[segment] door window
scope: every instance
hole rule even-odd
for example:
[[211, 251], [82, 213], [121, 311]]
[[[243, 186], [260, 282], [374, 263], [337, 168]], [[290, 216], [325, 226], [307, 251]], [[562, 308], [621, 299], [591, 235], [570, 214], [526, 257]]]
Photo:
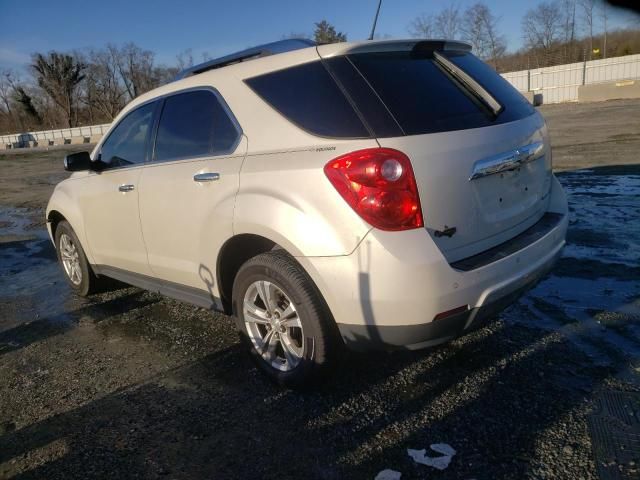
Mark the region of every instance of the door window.
[[143, 163], [145, 159], [145, 149], [148, 136], [151, 127], [155, 102], [144, 105], [127, 114], [112, 131], [101, 147], [101, 161], [111, 167], [121, 167], [136, 164]]
[[155, 149], [155, 161], [168, 161], [203, 156], [212, 156], [232, 153], [236, 146], [240, 133], [236, 126], [215, 93], [209, 90], [197, 90], [177, 94], [166, 98], [159, 121]]

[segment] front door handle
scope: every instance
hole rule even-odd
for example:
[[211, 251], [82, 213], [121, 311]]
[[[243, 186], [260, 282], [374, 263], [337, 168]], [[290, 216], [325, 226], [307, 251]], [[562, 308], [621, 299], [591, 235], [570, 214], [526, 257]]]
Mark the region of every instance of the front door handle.
[[194, 175], [193, 180], [196, 182], [209, 182], [216, 181], [220, 179], [220, 174], [218, 173], [202, 173]]
[[136, 187], [132, 184], [123, 184], [118, 187], [120, 192], [129, 192], [134, 190], [135, 188]]

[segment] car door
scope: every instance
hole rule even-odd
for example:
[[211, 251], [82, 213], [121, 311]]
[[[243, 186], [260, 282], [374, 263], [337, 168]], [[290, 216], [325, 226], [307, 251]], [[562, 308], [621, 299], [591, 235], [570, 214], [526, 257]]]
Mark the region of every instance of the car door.
[[165, 98], [157, 124], [152, 160], [143, 171], [140, 186], [140, 218], [147, 249], [150, 268], [156, 278], [206, 291], [212, 297], [218, 297], [215, 277], [217, 252], [225, 241], [232, 236], [232, 222], [235, 197], [239, 187], [239, 174], [247, 147], [247, 141], [233, 115], [218, 92], [209, 87], [179, 92]]
[[98, 268], [105, 266], [147, 275], [151, 274], [149, 266], [139, 218], [138, 201], [138, 184], [143, 168], [153, 122], [154, 109], [157, 105], [153, 102], [140, 106], [121, 119], [102, 144], [98, 153], [103, 168], [98, 172], [91, 172], [83, 183], [79, 198], [83, 214], [88, 245]]

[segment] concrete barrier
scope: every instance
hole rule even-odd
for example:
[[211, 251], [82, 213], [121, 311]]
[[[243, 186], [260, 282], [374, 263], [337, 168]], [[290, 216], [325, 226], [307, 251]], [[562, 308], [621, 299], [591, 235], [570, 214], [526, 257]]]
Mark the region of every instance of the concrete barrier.
[[578, 86], [578, 102], [593, 102], [617, 99], [625, 99], [640, 98], [640, 80], [621, 80], [604, 83]]
[[[75, 136], [83, 140], [79, 143], [96, 143], [101, 139], [103, 134], [108, 130], [110, 124], [102, 124], [100, 125], [95, 125], [44, 131], [22, 132], [4, 135], [0, 135], [0, 146], [5, 145], [19, 143], [15, 148], [22, 148], [30, 146], [28, 142], [34, 140], [38, 142], [39, 146], [41, 145], [41, 140], [49, 140], [48, 146], [53, 145], [62, 145], [69, 144]], [[64, 140], [68, 138], [69, 142], [65, 143]]]
[[70, 144], [74, 145], [81, 144], [85, 143], [84, 138], [85, 137], [79, 136], [74, 136], [76, 137], [71, 137], [69, 140]]

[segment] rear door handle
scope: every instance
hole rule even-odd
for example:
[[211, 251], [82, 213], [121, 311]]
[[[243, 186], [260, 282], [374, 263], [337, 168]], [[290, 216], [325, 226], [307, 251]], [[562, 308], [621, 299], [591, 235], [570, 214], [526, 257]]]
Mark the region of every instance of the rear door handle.
[[193, 180], [196, 182], [209, 182], [216, 181], [220, 179], [220, 174], [218, 173], [202, 173], [194, 175]]
[[136, 187], [132, 184], [123, 184], [119, 186], [118, 190], [121, 192], [129, 192], [134, 190], [135, 188]]

